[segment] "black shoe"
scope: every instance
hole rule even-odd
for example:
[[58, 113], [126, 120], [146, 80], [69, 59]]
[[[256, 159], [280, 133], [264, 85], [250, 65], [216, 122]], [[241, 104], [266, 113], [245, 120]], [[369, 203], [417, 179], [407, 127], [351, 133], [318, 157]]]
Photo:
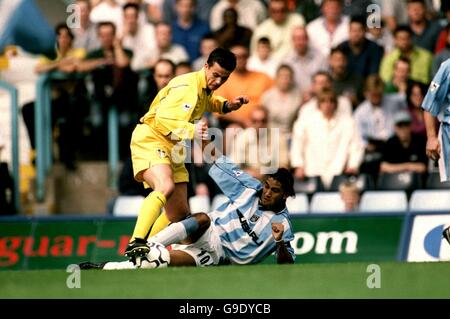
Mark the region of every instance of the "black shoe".
[[449, 244], [450, 244], [450, 226], [446, 228], [445, 228], [442, 234], [445, 239], [446, 239]]
[[77, 265], [83, 270], [98, 269], [103, 269], [103, 268], [106, 263], [106, 262], [97, 263], [89, 262], [83, 262]]
[[150, 249], [148, 245], [146, 240], [140, 238], [136, 238], [136, 239], [129, 243], [125, 251], [125, 255], [129, 260], [131, 262], [135, 264], [136, 266], [136, 260], [146, 256], [149, 253]]

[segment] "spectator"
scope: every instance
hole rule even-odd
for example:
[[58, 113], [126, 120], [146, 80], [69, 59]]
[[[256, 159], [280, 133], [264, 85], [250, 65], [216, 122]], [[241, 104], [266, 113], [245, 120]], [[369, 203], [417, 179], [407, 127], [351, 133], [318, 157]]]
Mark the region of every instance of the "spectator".
[[249, 71], [247, 68], [247, 63], [249, 56], [249, 51], [247, 47], [240, 45], [236, 45], [231, 48], [231, 50], [236, 57], [237, 61], [236, 69], [230, 76], [227, 82], [216, 91], [216, 94], [225, 98], [244, 94], [249, 97], [249, 103], [235, 112], [226, 114], [221, 116], [221, 119], [226, 119], [229, 121], [234, 121], [245, 127], [251, 125], [251, 115], [255, 109], [259, 107], [261, 104], [260, 98], [263, 93], [272, 87], [274, 81], [264, 73]]
[[347, 180], [345, 181], [339, 185], [339, 190], [340, 196], [344, 205], [344, 211], [347, 212], [358, 212], [359, 210], [360, 199], [361, 197], [360, 191], [357, 186], [355, 181]]
[[346, 0], [344, 1], [343, 2], [343, 11], [342, 9], [343, 14], [349, 17], [362, 17], [363, 19], [367, 19], [367, 17], [368, 13], [373, 12], [373, 8], [369, 7], [372, 5], [376, 2], [377, 4], [380, 0]]
[[362, 98], [362, 87], [363, 77], [357, 73], [352, 72], [348, 70], [348, 63], [347, 58], [343, 50], [339, 48], [332, 48], [329, 59], [330, 69], [330, 73], [332, 78], [334, 91], [338, 94], [348, 97], [352, 104], [352, 109], [356, 108], [357, 105], [361, 102]]
[[73, 48], [83, 48], [87, 52], [96, 49], [100, 47], [100, 43], [98, 38], [95, 24], [90, 21], [90, 17], [91, 8], [89, 0], [76, 0], [75, 4], [78, 6], [79, 18], [80, 25], [76, 28], [71, 28], [74, 36]]
[[[211, 13], [213, 6], [220, 0], [196, 0], [196, 4], [195, 13], [200, 20], [205, 21], [209, 25]], [[163, 21], [170, 24], [177, 19], [177, 13], [175, 8], [177, 0], [164, 0], [163, 7]]]
[[385, 94], [395, 93], [406, 94], [406, 92], [410, 79], [411, 68], [409, 59], [401, 56], [394, 64], [393, 76], [391, 80], [385, 83]]
[[329, 187], [334, 176], [342, 174], [357, 174], [363, 158], [364, 148], [355, 122], [351, 116], [341, 115], [337, 114], [337, 95], [331, 90], [326, 89], [321, 92], [318, 97], [319, 112], [313, 112], [305, 116], [299, 118], [298, 123], [294, 128], [292, 142], [290, 158], [292, 167], [295, 168], [295, 176], [298, 180], [307, 177], [320, 176], [325, 186]]
[[149, 80], [149, 87], [146, 93], [144, 107], [144, 109], [139, 112], [140, 116], [147, 112], [150, 104], [156, 96], [159, 91], [166, 86], [171, 79], [175, 76], [175, 70], [176, 66], [171, 60], [165, 59], [161, 59], [156, 62], [151, 77]]
[[399, 25], [404, 25], [408, 23], [408, 19], [407, 0], [399, 0], [395, 1], [389, 0], [382, 0], [382, 15], [383, 19], [386, 23], [387, 28], [393, 33]]
[[146, 14], [147, 12], [147, 18], [150, 23], [155, 24], [161, 22], [162, 22], [163, 16], [163, 5], [165, 1], [163, 0], [144, 0], [147, 5]]
[[249, 47], [252, 35], [252, 30], [248, 28], [238, 24], [238, 15], [237, 11], [233, 8], [227, 8], [223, 13], [223, 17], [224, 25], [218, 30], [214, 31], [214, 35], [216, 38], [220, 47], [226, 48], [230, 48], [232, 45], [239, 44]]
[[172, 28], [170, 25], [163, 22], [159, 22], [161, 23], [156, 24], [155, 28], [156, 48], [152, 54], [147, 60], [146, 64], [147, 68], [152, 68], [156, 62], [160, 59], [170, 59], [173, 63], [178, 64], [179, 62], [186, 61], [189, 59], [188, 53], [186, 51], [183, 46], [176, 44], [172, 43]]
[[256, 52], [252, 55], [250, 57], [248, 61], [247, 66], [250, 71], [256, 71], [264, 73], [274, 79], [278, 64], [277, 60], [273, 58], [271, 44], [269, 39], [265, 37], [261, 37], [258, 41]]
[[258, 0], [220, 0], [212, 9], [210, 19], [210, 26], [211, 30], [216, 31], [223, 27], [225, 23], [225, 19], [224, 14], [227, 9], [231, 8], [236, 10], [238, 18], [237, 23], [240, 25], [253, 30], [261, 23], [266, 19], [267, 15], [267, 10], [265, 6]]
[[[80, 80], [69, 77], [65, 79], [53, 81], [52, 86], [51, 114], [52, 120], [52, 127], [58, 126], [59, 130], [58, 142], [59, 150], [59, 159], [65, 166], [69, 170], [76, 170], [76, 157], [79, 150], [80, 141], [82, 134], [83, 121], [87, 111], [85, 108], [86, 104], [84, 100], [85, 89], [83, 84]], [[35, 71], [38, 73], [50, 73], [54, 71], [59, 71], [69, 75], [77, 72], [81, 60], [85, 57], [86, 53], [84, 49], [73, 47], [74, 36], [65, 23], [60, 23], [55, 29], [57, 36], [56, 53], [56, 59], [51, 60], [43, 56], [36, 66]], [[32, 149], [36, 149], [35, 140], [35, 102], [23, 105], [22, 112], [29, 136]]]
[[263, 174], [268, 170], [280, 167], [288, 167], [288, 151], [287, 144], [278, 138], [278, 130], [272, 130], [268, 125], [268, 112], [263, 108], [257, 108], [251, 115], [251, 125], [236, 135], [235, 147], [231, 155], [232, 161], [239, 165], [248, 173], [257, 179], [261, 179]]
[[92, 7], [90, 14], [90, 19], [92, 23], [97, 24], [104, 22], [110, 22], [114, 24], [118, 34], [122, 33], [121, 32], [123, 20], [122, 16], [123, 14], [121, 6], [114, 0], [101, 0], [97, 5]]
[[358, 106], [353, 115], [359, 129], [365, 148], [365, 156], [364, 161], [361, 167], [361, 172], [368, 173], [376, 180], [379, 169], [382, 148], [387, 140], [394, 132], [393, 116], [400, 110], [406, 109], [405, 100], [403, 96], [396, 94], [384, 95], [384, 84], [380, 77], [376, 75], [372, 75], [367, 78], [364, 89], [366, 100]]
[[197, 71], [201, 69], [207, 61], [207, 59], [209, 55], [213, 50], [219, 46], [218, 42], [211, 32], [202, 37], [200, 46], [201, 56], [199, 57], [193, 62], [192, 67], [194, 71]]
[[[385, 23], [382, 19], [379, 23], [379, 26], [372, 26], [368, 27], [366, 35], [367, 39], [372, 41], [384, 48], [384, 54], [390, 53], [394, 48], [394, 39], [391, 31], [385, 26]], [[374, 13], [368, 17], [368, 21], [377, 21], [374, 19], [379, 19], [377, 14]]]
[[380, 46], [366, 38], [366, 21], [361, 17], [351, 18], [349, 29], [349, 39], [340, 44], [339, 47], [343, 52], [347, 58], [348, 63], [347, 68], [350, 74], [353, 73], [358, 74], [360, 77], [365, 78], [369, 75], [374, 74], [378, 74], [381, 61], [385, 50]]
[[322, 16], [314, 20], [307, 25], [308, 34], [313, 35], [310, 42], [315, 49], [321, 52], [323, 56], [328, 57], [332, 48], [347, 40], [349, 36], [349, 23], [350, 19], [346, 16], [342, 15], [342, 4], [340, 0], [323, 0], [322, 5]]
[[424, 119], [424, 112], [421, 106], [428, 89], [427, 85], [423, 84], [419, 82], [411, 81], [408, 85], [406, 92], [408, 110], [410, 114], [411, 118], [411, 130], [413, 134], [421, 135], [426, 138], [426, 131]]
[[185, 61], [182, 61], [176, 64], [175, 72], [175, 76], [178, 76], [184, 74], [189, 73], [193, 71], [191, 66], [189, 62]]
[[[97, 25], [98, 33], [102, 48], [89, 52], [80, 65], [79, 70], [83, 72], [91, 72], [94, 85], [94, 98], [96, 102], [92, 105], [95, 116], [92, 120], [93, 129], [97, 131], [92, 141], [99, 145], [105, 145], [106, 135], [106, 124], [107, 114], [111, 106], [116, 106], [119, 111], [121, 119], [120, 123], [123, 131], [119, 136], [122, 142], [127, 144], [130, 138], [131, 130], [138, 119], [138, 104], [137, 75], [130, 69], [130, 63], [133, 56], [133, 52], [123, 48], [121, 42], [116, 35], [116, 29], [113, 23], [109, 22], [104, 22]], [[106, 154], [104, 153], [97, 150], [97, 154]]]
[[450, 4], [447, 4], [447, 7], [442, 9], [444, 11], [444, 15], [446, 18], [442, 24], [444, 28], [442, 30], [439, 36], [436, 44], [435, 53], [436, 54], [440, 53], [446, 46], [448, 35], [450, 33], [449, 29], [450, 23]]
[[305, 22], [303, 17], [297, 13], [292, 13], [288, 12], [287, 4], [285, 0], [269, 0], [269, 17], [260, 24], [254, 31], [251, 42], [251, 53], [253, 54], [256, 50], [258, 38], [266, 37], [269, 39], [272, 46], [272, 53], [274, 58], [280, 60], [292, 49], [292, 42], [291, 37], [293, 29], [298, 26], [304, 26]]
[[290, 66], [283, 64], [277, 68], [274, 86], [263, 94], [261, 98], [261, 103], [264, 108], [268, 110], [268, 126], [274, 128], [279, 128], [281, 137], [287, 145], [291, 137], [291, 133], [293, 125], [298, 113], [299, 108], [301, 104], [301, 97], [300, 92], [296, 86], [294, 80], [293, 70]]
[[328, 65], [327, 59], [317, 50], [313, 48], [309, 45], [309, 37], [305, 27], [295, 27], [292, 32], [292, 38], [293, 48], [286, 56], [283, 60], [283, 62], [290, 65], [294, 71], [294, 76], [296, 84], [302, 94], [306, 93], [311, 86], [311, 80], [318, 71], [327, 69]]
[[[306, 114], [311, 112], [315, 112], [319, 110], [317, 97], [324, 89], [331, 90], [333, 86], [332, 77], [328, 72], [324, 71], [318, 71], [313, 77], [311, 88], [308, 98], [301, 107], [299, 111], [298, 118], [302, 117]], [[352, 115], [352, 106], [351, 102], [349, 98], [344, 96], [339, 96], [337, 100], [337, 114], [341, 114]]]
[[408, 111], [402, 111], [394, 114], [395, 135], [388, 139], [385, 146], [384, 145], [382, 160], [380, 168], [380, 173], [394, 173], [408, 171], [423, 174], [426, 172], [428, 160], [425, 152], [426, 138], [422, 135], [417, 135], [411, 132], [411, 124], [412, 120]]
[[144, 69], [148, 67], [147, 62], [148, 57], [152, 55], [156, 47], [155, 32], [153, 25], [147, 23], [143, 24], [139, 24], [138, 21], [139, 7], [135, 4], [128, 3], [123, 8], [123, 22], [124, 22], [122, 34], [122, 43], [123, 47], [133, 52], [133, 57], [131, 61], [131, 66], [132, 70], [136, 71]]
[[398, 94], [388, 95], [384, 95], [384, 84], [380, 77], [376, 75], [372, 75], [367, 78], [364, 91], [366, 100], [358, 106], [354, 113], [354, 117], [358, 126], [362, 138], [366, 146], [369, 144], [379, 142], [379, 141], [384, 142], [394, 133], [393, 116], [400, 110], [406, 109], [405, 98]]
[[450, 25], [449, 23], [445, 29], [447, 31], [446, 36], [446, 42], [445, 46], [435, 57], [433, 62], [432, 71], [432, 75], [434, 76], [437, 72], [441, 64], [445, 61], [450, 58]]
[[200, 44], [202, 37], [210, 32], [208, 24], [196, 17], [195, 10], [196, 4], [196, 0], [176, 0], [175, 8], [177, 13], [177, 19], [172, 23], [173, 35], [173, 43], [178, 44], [184, 47], [188, 54], [190, 63], [191, 63], [200, 56]]
[[413, 33], [409, 26], [400, 26], [394, 31], [395, 46], [396, 48], [389, 54], [384, 56], [381, 63], [380, 71], [380, 75], [384, 82], [391, 81], [395, 62], [402, 56], [408, 58], [411, 63], [411, 79], [427, 84], [429, 83], [433, 57], [431, 53], [426, 50], [413, 45], [412, 39]]
[[426, 7], [425, 0], [408, 0], [407, 10], [409, 19], [409, 25], [413, 33], [413, 41], [414, 45], [422, 48], [427, 50], [433, 54], [437, 41], [442, 28], [439, 22], [435, 21], [431, 21], [427, 19], [426, 14]]

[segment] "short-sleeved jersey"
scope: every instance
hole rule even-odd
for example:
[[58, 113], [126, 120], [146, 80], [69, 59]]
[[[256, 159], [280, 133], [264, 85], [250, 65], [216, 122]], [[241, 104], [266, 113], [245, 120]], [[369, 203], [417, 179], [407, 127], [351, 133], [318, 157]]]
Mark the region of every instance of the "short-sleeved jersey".
[[450, 124], [450, 59], [448, 59], [442, 63], [438, 71], [434, 77], [430, 85], [427, 93], [422, 104], [422, 108], [430, 113], [434, 116], [438, 117], [439, 121], [445, 123]]
[[172, 79], [167, 86], [161, 89], [151, 104], [148, 112], [141, 118], [141, 122], [150, 125], [154, 131], [158, 132], [169, 139], [193, 139], [194, 135], [194, 122], [201, 119], [205, 112], [215, 112], [222, 113], [224, 104], [226, 99], [214, 95], [212, 91], [207, 88], [205, 73], [204, 68], [202, 70], [185, 74]]
[[216, 230], [219, 234], [224, 253], [229, 261], [234, 264], [253, 264], [261, 261], [276, 250], [276, 244], [272, 235], [272, 222], [282, 223], [284, 227], [283, 239], [294, 261], [295, 255], [290, 243], [294, 238], [287, 208], [277, 212], [266, 210], [259, 204], [260, 193], [262, 189], [262, 183], [240, 169], [227, 158], [222, 155], [209, 170], [210, 175], [230, 201], [225, 203], [209, 214]]

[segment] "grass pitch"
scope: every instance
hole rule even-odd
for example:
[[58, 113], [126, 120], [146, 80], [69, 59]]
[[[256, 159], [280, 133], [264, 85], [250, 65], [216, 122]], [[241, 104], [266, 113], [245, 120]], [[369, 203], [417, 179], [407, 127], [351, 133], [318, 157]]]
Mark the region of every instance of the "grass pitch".
[[77, 298], [109, 298], [196, 299], [216, 299], [267, 298], [280, 299], [319, 298], [450, 298], [450, 288], [448, 278], [450, 278], [450, 263], [403, 263], [385, 262], [377, 263], [380, 267], [380, 288], [369, 289], [366, 281], [374, 282], [370, 277], [374, 273], [367, 270], [369, 263], [309, 264], [281, 265], [229, 266], [205, 268], [172, 268], [151, 270], [103, 271], [97, 270], [81, 271], [80, 288], [69, 289], [65, 283], [71, 274], [63, 270], [5, 271], [0, 271], [0, 298], [62, 298], [66, 299]]

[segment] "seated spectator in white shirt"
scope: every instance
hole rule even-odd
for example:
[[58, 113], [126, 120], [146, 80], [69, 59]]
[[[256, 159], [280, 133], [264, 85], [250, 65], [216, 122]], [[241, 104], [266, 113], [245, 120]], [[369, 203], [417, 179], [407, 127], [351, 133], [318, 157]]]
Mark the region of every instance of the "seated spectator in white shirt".
[[267, 37], [263, 37], [258, 40], [257, 48], [255, 52], [249, 58], [247, 64], [247, 68], [251, 71], [256, 71], [264, 73], [274, 79], [276, 71], [278, 65], [278, 61], [272, 56], [272, 50], [270, 41]]
[[215, 31], [219, 29], [224, 26], [224, 22], [223, 15], [227, 9], [232, 8], [236, 10], [239, 18], [237, 22], [241, 25], [253, 30], [261, 23], [266, 19], [267, 15], [267, 10], [265, 6], [258, 0], [221, 0], [216, 4], [214, 5], [211, 11], [210, 20], [209, 18], [211, 31]]
[[153, 25], [147, 23], [143, 24], [139, 24], [138, 19], [139, 7], [135, 4], [128, 3], [123, 8], [123, 19], [124, 23], [122, 33], [122, 43], [123, 47], [133, 51], [133, 57], [131, 63], [131, 68], [135, 71], [141, 70], [146, 68], [146, 59], [153, 54], [156, 48], [156, 44], [155, 31]]
[[[308, 113], [315, 112], [319, 110], [317, 97], [322, 91], [326, 89], [331, 90], [333, 87], [333, 81], [331, 76], [329, 72], [324, 71], [320, 71], [313, 75], [312, 84], [308, 94], [303, 94], [303, 99], [304, 97], [303, 104], [299, 110], [298, 119]], [[337, 113], [341, 114], [352, 115], [352, 104], [349, 98], [344, 96], [338, 96], [337, 101]]]
[[322, 16], [310, 22], [307, 26], [308, 34], [313, 35], [310, 40], [311, 45], [318, 50], [327, 58], [332, 48], [347, 40], [349, 36], [349, 17], [342, 15], [342, 5], [341, 0], [323, 0], [322, 5]]
[[265, 37], [269, 38], [271, 43], [273, 55], [276, 59], [282, 59], [292, 48], [292, 39], [291, 41], [292, 30], [296, 27], [306, 25], [303, 16], [298, 13], [290, 12], [288, 11], [287, 2], [284, 0], [269, 0], [269, 17], [255, 28], [253, 34], [251, 42], [251, 53], [253, 54], [256, 50], [258, 38]]
[[296, 84], [302, 94], [309, 90], [311, 84], [311, 80], [314, 74], [321, 70], [327, 70], [328, 66], [328, 62], [321, 52], [311, 47], [309, 43], [309, 36], [305, 27], [295, 27], [292, 32], [292, 39], [293, 49], [286, 55], [282, 61], [292, 67], [294, 71]]
[[364, 155], [364, 147], [359, 134], [357, 126], [353, 118], [348, 115], [338, 115], [337, 110], [337, 94], [331, 90], [325, 89], [318, 95], [319, 112], [314, 112], [306, 116], [299, 118], [298, 123], [294, 128], [291, 147], [291, 165], [295, 170], [295, 178], [300, 179], [307, 177], [320, 176], [326, 188], [330, 186], [334, 176], [342, 174], [357, 174]]

